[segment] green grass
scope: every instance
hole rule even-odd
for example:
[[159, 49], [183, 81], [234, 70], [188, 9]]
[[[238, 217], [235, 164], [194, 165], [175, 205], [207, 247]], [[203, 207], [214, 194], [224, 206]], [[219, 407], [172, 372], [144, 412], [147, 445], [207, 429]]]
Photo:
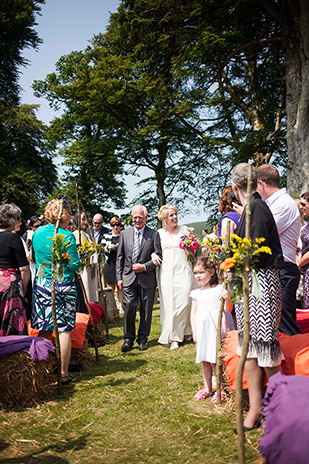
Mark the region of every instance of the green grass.
[[[64, 396], [59, 398], [55, 395], [39, 406], [18, 411], [6, 411], [1, 414], [0, 464], [12, 464], [123, 464], [170, 464], [236, 463], [238, 459], [237, 440], [233, 430], [235, 426], [235, 416], [213, 405], [209, 399], [199, 402], [194, 401], [194, 394], [202, 385], [201, 365], [195, 365], [195, 348], [193, 344], [185, 344], [175, 351], [157, 344], [160, 332], [159, 311], [155, 310], [153, 318], [152, 330], [149, 341], [149, 351], [139, 352], [137, 348], [126, 354], [121, 354], [122, 334], [122, 319], [110, 328], [110, 343], [99, 348], [100, 358], [99, 363], [93, 362], [91, 368], [75, 376], [74, 382], [64, 388]], [[255, 431], [248, 434], [246, 449], [247, 462], [254, 463], [262, 462], [258, 450], [258, 440], [262, 432]]]

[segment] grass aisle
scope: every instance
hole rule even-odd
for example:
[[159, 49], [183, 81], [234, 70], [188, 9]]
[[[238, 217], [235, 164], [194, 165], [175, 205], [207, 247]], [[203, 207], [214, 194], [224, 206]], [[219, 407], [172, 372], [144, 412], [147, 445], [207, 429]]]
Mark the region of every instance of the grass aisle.
[[[94, 361], [91, 368], [76, 376], [74, 382], [64, 388], [63, 398], [52, 397], [50, 401], [40, 406], [19, 411], [1, 412], [0, 464], [7, 464], [136, 464], [197, 464], [236, 463], [238, 459], [236, 435], [232, 432], [235, 425], [235, 416], [218, 409], [209, 400], [198, 402], [194, 400], [194, 394], [202, 385], [201, 366], [195, 364], [195, 344], [185, 344], [175, 351], [156, 344], [160, 333], [159, 310], [154, 310], [152, 329], [149, 341], [149, 351], [139, 352], [137, 348], [126, 354], [121, 354], [122, 334], [122, 319], [115, 325], [110, 327], [110, 344], [99, 349], [100, 359], [99, 364]], [[247, 463], [262, 463], [258, 450], [259, 430], [248, 434], [247, 453]]]

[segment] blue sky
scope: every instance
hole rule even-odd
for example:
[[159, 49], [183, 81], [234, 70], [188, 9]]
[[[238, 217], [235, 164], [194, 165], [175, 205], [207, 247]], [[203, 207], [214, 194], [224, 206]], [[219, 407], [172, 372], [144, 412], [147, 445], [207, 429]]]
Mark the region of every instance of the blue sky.
[[[120, 2], [119, 0], [46, 0], [46, 5], [42, 5], [41, 16], [37, 16], [37, 24], [36, 29], [43, 42], [37, 51], [31, 50], [25, 50], [24, 57], [29, 60], [29, 66], [21, 69], [20, 84], [22, 88], [22, 103], [41, 105], [36, 114], [38, 118], [47, 124], [57, 115], [54, 111], [50, 109], [47, 100], [39, 99], [34, 96], [31, 86], [34, 80], [43, 80], [50, 73], [54, 72], [56, 63], [60, 57], [76, 50], [82, 50], [86, 48], [90, 39], [97, 33], [104, 33], [111, 13], [116, 12]], [[130, 175], [127, 179], [128, 195], [129, 201], [133, 198], [136, 191], [134, 184], [138, 180]], [[203, 220], [207, 215], [193, 214], [180, 219], [182, 223]]]
[[22, 102], [28, 104], [39, 104], [40, 108], [37, 113], [38, 118], [47, 123], [56, 115], [50, 108], [48, 104], [45, 100], [34, 97], [31, 87], [34, 80], [44, 79], [47, 75], [55, 70], [55, 64], [61, 56], [68, 54], [74, 50], [81, 50], [85, 49], [93, 35], [102, 32], [104, 33], [111, 13], [116, 11], [120, 2], [119, 0], [46, 0], [46, 4], [42, 6], [41, 16], [37, 16], [37, 21], [38, 25], [35, 28], [43, 42], [37, 51], [27, 49], [23, 56], [28, 59], [30, 63], [26, 68], [22, 68], [22, 72], [20, 80], [20, 84], [23, 90], [22, 95]]

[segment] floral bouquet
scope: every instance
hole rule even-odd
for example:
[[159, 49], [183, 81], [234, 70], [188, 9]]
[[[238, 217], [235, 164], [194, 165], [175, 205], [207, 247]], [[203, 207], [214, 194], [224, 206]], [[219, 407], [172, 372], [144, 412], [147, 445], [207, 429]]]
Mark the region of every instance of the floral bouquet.
[[203, 255], [207, 255], [207, 256], [209, 260], [210, 261], [215, 264], [219, 264], [221, 260], [221, 258], [225, 256], [223, 253], [224, 253], [223, 246], [220, 242], [218, 236], [214, 239], [208, 237], [207, 239], [204, 239], [201, 245]]
[[90, 264], [90, 259], [92, 255], [96, 252], [96, 245], [92, 242], [88, 240], [85, 240], [78, 248], [79, 257], [82, 264], [82, 269], [86, 266]]
[[193, 262], [194, 260], [195, 253], [198, 248], [200, 244], [198, 239], [194, 234], [190, 233], [190, 234], [181, 235], [179, 247], [187, 252], [187, 260]]
[[220, 265], [220, 270], [226, 271], [231, 270], [232, 272], [232, 277], [229, 282], [230, 288], [230, 296], [232, 304], [241, 303], [241, 296], [243, 293], [243, 288], [241, 276], [244, 270], [244, 263], [247, 252], [249, 252], [249, 267], [251, 271], [253, 287], [252, 290], [253, 294], [258, 298], [260, 297], [260, 291], [255, 272], [255, 266], [261, 253], [272, 254], [271, 249], [267, 246], [263, 246], [262, 243], [266, 240], [263, 237], [257, 238], [253, 241], [246, 238], [240, 238], [237, 234], [232, 234], [230, 248], [225, 250], [225, 253], [229, 255]]

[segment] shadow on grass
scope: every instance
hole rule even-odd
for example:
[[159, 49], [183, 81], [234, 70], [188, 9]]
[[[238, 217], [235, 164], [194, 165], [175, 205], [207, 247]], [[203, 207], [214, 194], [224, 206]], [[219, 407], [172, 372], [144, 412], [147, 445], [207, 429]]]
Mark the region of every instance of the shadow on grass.
[[[65, 443], [61, 443], [47, 446], [41, 449], [37, 449], [32, 453], [28, 454], [18, 457], [18, 456], [10, 458], [0, 458], [0, 464], [31, 464], [34, 462], [37, 464], [68, 464], [69, 461], [59, 456], [50, 454], [53, 452], [59, 454], [65, 453], [71, 450], [77, 451], [82, 449], [86, 447], [87, 443], [87, 437], [90, 435], [88, 434], [82, 436], [75, 440], [69, 440]], [[0, 444], [2, 450], [4, 445], [8, 445], [4, 447], [6, 448], [10, 445], [2, 440], [1, 440]]]

